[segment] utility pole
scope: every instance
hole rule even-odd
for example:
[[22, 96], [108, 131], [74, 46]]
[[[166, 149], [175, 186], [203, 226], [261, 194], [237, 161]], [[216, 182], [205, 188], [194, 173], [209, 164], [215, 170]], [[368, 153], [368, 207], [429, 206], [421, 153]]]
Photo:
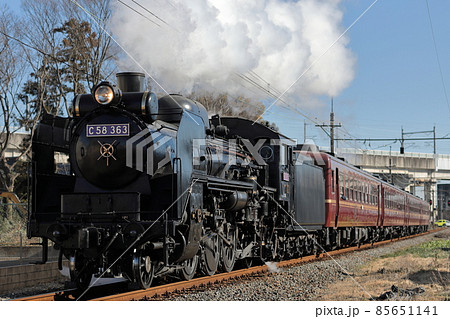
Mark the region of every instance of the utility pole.
[[436, 129], [434, 125], [433, 129], [433, 133], [434, 149], [434, 153], [436, 156]]
[[307, 129], [307, 127], [306, 118], [304, 121], [304, 139], [303, 143], [306, 144]]
[[392, 148], [390, 145], [389, 156], [389, 167], [390, 183], [393, 184], [394, 184], [393, 180], [392, 167], [392, 157], [391, 148]]
[[330, 145], [331, 153], [334, 154], [334, 116], [333, 101], [333, 97], [331, 100], [331, 104], [330, 121]]
[[315, 125], [318, 127], [324, 128], [325, 127], [330, 127], [330, 135], [329, 133], [330, 139], [330, 151], [333, 155], [335, 153], [334, 150], [334, 140], [335, 142], [334, 133], [334, 128], [337, 127], [341, 127], [341, 124], [334, 124], [334, 111], [333, 98], [331, 98], [331, 105], [330, 120], [330, 124]]
[[404, 135], [403, 126], [401, 129], [401, 141], [400, 154], [404, 154]]

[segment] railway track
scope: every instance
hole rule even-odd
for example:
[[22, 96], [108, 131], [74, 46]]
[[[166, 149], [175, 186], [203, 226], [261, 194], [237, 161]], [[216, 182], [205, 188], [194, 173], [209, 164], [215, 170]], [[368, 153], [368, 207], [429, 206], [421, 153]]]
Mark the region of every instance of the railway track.
[[66, 301], [89, 300], [97, 298], [104, 296], [111, 295], [112, 292], [117, 293], [121, 293], [128, 292], [129, 290], [127, 281], [123, 281], [119, 282], [111, 283], [97, 285], [90, 287], [86, 293], [81, 292], [77, 289], [73, 288], [55, 292], [48, 293], [26, 297], [15, 299], [13, 301]]
[[[99, 290], [92, 288], [84, 295], [82, 300], [105, 301], [117, 301], [148, 300], [157, 297], [180, 292], [191, 289], [204, 289], [208, 286], [228, 281], [252, 276], [264, 273], [269, 272], [269, 266], [263, 265], [234, 271], [227, 273], [222, 273], [211, 276], [198, 278], [188, 281], [176, 282], [153, 287], [143, 290], [130, 291], [111, 295], [105, 295], [104, 291], [111, 291], [111, 287], [104, 287]], [[428, 232], [395, 239], [378, 242], [371, 244], [366, 244], [359, 247], [350, 247], [324, 253], [317, 256], [312, 255], [290, 260], [280, 261], [275, 265], [279, 268], [291, 267], [297, 265], [326, 259], [356, 251], [365, 250], [399, 241], [429, 234], [435, 232], [442, 230], [436, 229]], [[77, 290], [67, 290], [58, 292], [16, 299], [18, 301], [39, 301], [78, 300]], [[102, 297], [97, 296], [102, 295]]]

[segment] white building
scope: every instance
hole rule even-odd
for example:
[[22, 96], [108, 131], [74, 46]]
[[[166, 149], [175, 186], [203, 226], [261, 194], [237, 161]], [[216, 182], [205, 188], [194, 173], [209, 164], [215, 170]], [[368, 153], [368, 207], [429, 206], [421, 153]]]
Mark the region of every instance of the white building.
[[[30, 134], [25, 132], [15, 132], [10, 135], [9, 138], [8, 145], [7, 143], [5, 154], [4, 153], [5, 158], [16, 158], [22, 155], [23, 155], [22, 144], [25, 139], [29, 138]], [[6, 134], [2, 133], [1, 135], [0, 133], [0, 142], [2, 146], [6, 136]], [[22, 159], [25, 160], [27, 159]]]

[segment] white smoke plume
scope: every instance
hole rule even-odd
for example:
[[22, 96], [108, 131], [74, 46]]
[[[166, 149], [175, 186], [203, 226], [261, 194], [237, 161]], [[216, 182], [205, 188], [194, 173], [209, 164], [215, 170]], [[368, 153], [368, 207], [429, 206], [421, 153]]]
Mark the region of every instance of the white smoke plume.
[[[246, 75], [265, 89], [276, 89], [281, 92], [290, 87], [315, 60], [320, 60], [286, 93], [298, 101], [305, 101], [317, 95], [335, 96], [350, 84], [354, 76], [354, 55], [346, 46], [349, 40], [343, 36], [324, 56], [323, 54], [344, 30], [342, 23], [343, 13], [340, 7], [341, 0], [301, 0], [297, 1], [275, 0], [134, 0], [120, 0], [136, 11], [116, 1], [111, 27], [120, 44], [139, 62], [143, 68], [169, 92], [189, 93], [195, 90], [205, 90], [241, 94], [252, 97], [267, 98], [264, 92], [240, 78]], [[140, 69], [128, 58], [121, 66], [122, 70]]]
[[281, 272], [281, 269], [277, 267], [278, 262], [272, 262], [268, 261], [270, 262], [265, 262], [266, 267], [267, 266], [270, 273], [277, 273]]

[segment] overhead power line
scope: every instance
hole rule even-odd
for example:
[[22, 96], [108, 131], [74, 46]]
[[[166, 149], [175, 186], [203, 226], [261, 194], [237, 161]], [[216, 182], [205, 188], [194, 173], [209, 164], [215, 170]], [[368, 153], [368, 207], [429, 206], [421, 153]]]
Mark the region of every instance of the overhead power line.
[[121, 1], [122, 0], [117, 0], [117, 1], [131, 10], [135, 12], [152, 23], [159, 27], [162, 27], [159, 24], [154, 21], [150, 19], [146, 16], [144, 15], [140, 12], [136, 10], [127, 4]]
[[427, 9], [430, 25], [432, 37], [433, 42], [437, 61], [440, 73], [441, 80], [443, 88], [446, 101], [447, 107], [450, 113], [450, 105], [445, 84], [443, 73], [437, 47], [432, 20], [429, 5], [428, 0], [426, 0]]
[[[372, 142], [379, 141], [388, 141], [401, 142], [402, 138], [395, 138], [397, 139], [391, 138], [357, 138], [339, 139], [338, 137], [337, 141], [360, 141], [369, 142], [374, 141]], [[434, 138], [430, 137], [431, 138], [405, 138], [402, 140], [407, 141], [424, 141], [443, 140], [450, 140], [450, 137], [438, 137]]]
[[171, 26], [169, 24], [158, 16], [142, 5], [136, 1], [134, 0], [131, 1], [136, 4], [150, 14], [160, 21], [167, 25], [167, 26]]

